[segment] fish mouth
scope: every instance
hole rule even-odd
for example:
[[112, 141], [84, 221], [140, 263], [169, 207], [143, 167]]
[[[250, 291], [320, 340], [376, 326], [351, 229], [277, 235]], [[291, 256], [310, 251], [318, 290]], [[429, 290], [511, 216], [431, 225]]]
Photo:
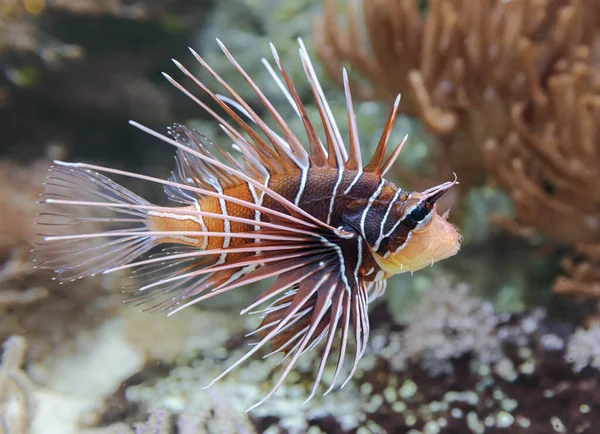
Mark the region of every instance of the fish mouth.
[[462, 241], [462, 237], [451, 223], [447, 222], [446, 219], [438, 214], [434, 214], [431, 223], [425, 228], [411, 232], [404, 246], [397, 252], [385, 258], [372, 251], [374, 258], [381, 269], [389, 276], [406, 272], [414, 272], [455, 255], [459, 252]]
[[457, 179], [456, 173], [454, 173], [454, 180], [445, 182], [436, 186], [430, 188], [421, 193], [422, 195], [422, 200], [426, 202], [432, 208], [437, 201], [447, 192], [455, 185], [459, 183]]

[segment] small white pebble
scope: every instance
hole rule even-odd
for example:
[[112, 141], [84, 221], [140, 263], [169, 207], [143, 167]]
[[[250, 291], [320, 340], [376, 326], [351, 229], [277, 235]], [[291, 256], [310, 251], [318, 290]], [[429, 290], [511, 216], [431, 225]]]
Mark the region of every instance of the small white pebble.
[[513, 425], [514, 421], [514, 417], [509, 413], [505, 411], [501, 411], [497, 414], [496, 419], [496, 426], [500, 428], [508, 428]]
[[459, 408], [454, 408], [450, 410], [450, 414], [453, 418], [458, 419], [462, 418], [464, 414], [462, 410]]
[[534, 373], [535, 371], [536, 365], [535, 360], [531, 359], [529, 359], [519, 366], [519, 372], [526, 375], [530, 375]]
[[405, 411], [407, 407], [405, 403], [402, 401], [397, 401], [392, 404], [392, 409], [394, 412], [401, 413]]
[[470, 430], [475, 434], [482, 434], [485, 432], [485, 428], [483, 424], [478, 417], [478, 415], [474, 412], [469, 412], [467, 415], [467, 424]]
[[511, 382], [515, 381], [518, 377], [518, 374], [515, 369], [513, 362], [507, 358], [502, 358], [494, 367], [494, 372], [500, 377], [506, 381]]
[[440, 430], [440, 428], [436, 421], [430, 421], [425, 424], [425, 425], [423, 429], [423, 433], [426, 434], [439, 434]]
[[526, 334], [530, 334], [537, 330], [538, 326], [538, 322], [536, 318], [531, 317], [527, 317], [522, 320], [521, 325], [521, 326], [523, 330]]
[[411, 380], [405, 380], [401, 387], [400, 386], [399, 393], [400, 397], [404, 399], [409, 399], [413, 397], [416, 393], [418, 389], [418, 388], [415, 382]]
[[397, 394], [396, 389], [390, 386], [389, 386], [384, 390], [383, 394], [385, 398], [388, 403], [394, 403], [397, 399]]
[[558, 417], [555, 416], [551, 417], [550, 422], [555, 432], [561, 433], [565, 433], [566, 429], [564, 425], [561, 420]]
[[531, 425], [531, 421], [527, 418], [523, 416], [519, 415], [516, 418], [517, 424], [522, 427], [525, 428], [529, 428]]
[[405, 418], [405, 424], [410, 427], [414, 426], [417, 422], [417, 420], [416, 416], [412, 414], [408, 414]]
[[372, 393], [373, 389], [373, 388], [372, 384], [368, 383], [364, 383], [360, 386], [360, 390], [361, 394], [365, 395], [369, 395]]
[[542, 336], [541, 341], [542, 345], [546, 350], [551, 351], [559, 351], [563, 349], [565, 345], [564, 340], [555, 334], [549, 333]]

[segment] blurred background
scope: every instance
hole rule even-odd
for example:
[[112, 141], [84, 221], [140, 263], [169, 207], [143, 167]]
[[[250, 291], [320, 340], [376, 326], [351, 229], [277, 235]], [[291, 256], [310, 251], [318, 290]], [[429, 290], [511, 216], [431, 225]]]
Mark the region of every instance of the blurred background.
[[[0, 340], [4, 343], [0, 373], [0, 432], [15, 433], [477, 433], [596, 433], [600, 428], [600, 29], [600, 0], [1, 0], [0, 9]], [[214, 82], [188, 52], [195, 48], [259, 113], [265, 112], [260, 102], [218, 49], [218, 36], [297, 130], [302, 127], [259, 59], [271, 56], [269, 42], [274, 43], [310, 115], [317, 112], [297, 54], [299, 36], [304, 38], [344, 137], [347, 133], [341, 70], [348, 68], [364, 154], [372, 154], [396, 94], [402, 93], [401, 112], [390, 141], [397, 143], [408, 133], [410, 138], [389, 178], [406, 189], [421, 190], [458, 176], [460, 183], [441, 205], [465, 238], [460, 254], [416, 274], [392, 277], [385, 295], [371, 306], [371, 339], [355, 378], [343, 389], [304, 403], [311, 389], [320, 349], [307, 353], [278, 395], [250, 413], [243, 411], [269, 391], [278, 369], [276, 357], [257, 357], [208, 390], [201, 389], [249, 348], [245, 334], [255, 328], [258, 318], [237, 315], [261, 288], [245, 288], [168, 318], [124, 304], [120, 289], [128, 275], [105, 275], [61, 285], [47, 272], [34, 269], [30, 251], [35, 237], [36, 202], [52, 160], [85, 161], [167, 179], [173, 166], [173, 149], [133, 129], [126, 121], [133, 119], [162, 132], [175, 121], [197, 129], [225, 148], [230, 142], [210, 118], [162, 77], [161, 70], [181, 79], [170, 58], [176, 58], [213, 87]], [[125, 185], [153, 202], [165, 203], [164, 192], [135, 181]]]

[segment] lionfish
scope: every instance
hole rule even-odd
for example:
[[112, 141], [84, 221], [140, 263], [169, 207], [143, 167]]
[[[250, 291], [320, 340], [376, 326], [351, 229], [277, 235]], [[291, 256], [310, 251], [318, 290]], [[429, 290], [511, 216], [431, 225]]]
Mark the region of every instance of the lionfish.
[[[279, 389], [301, 355], [325, 340], [311, 395], [307, 400], [315, 396], [331, 351], [339, 346], [337, 362], [327, 393], [334, 389], [343, 367], [351, 330], [356, 349], [344, 385], [351, 379], [366, 348], [370, 327], [366, 305], [385, 291], [387, 278], [395, 274], [420, 269], [458, 253], [462, 239], [455, 228], [436, 209], [436, 201], [456, 183], [456, 178], [421, 192], [405, 191], [384, 178], [403, 149], [407, 137], [386, 156], [390, 135], [400, 101], [398, 95], [371, 160], [364, 166], [347, 72], [342, 70], [350, 141], [346, 147], [303, 42], [298, 39], [300, 60], [318, 110], [323, 133], [318, 134], [272, 43], [271, 47], [276, 68], [265, 58], [262, 62], [304, 126], [305, 138], [298, 137], [254, 81], [218, 39], [221, 50], [257, 96], [277, 126], [277, 132], [194, 50], [190, 51], [203, 68], [229, 93], [229, 97], [215, 93], [175, 59], [174, 64], [228, 116], [224, 117], [166, 73], [165, 78], [210, 115], [231, 140], [237, 156], [223, 150], [197, 131], [175, 123], [166, 136], [131, 120], [130, 124], [176, 148], [176, 166], [169, 180], [86, 163], [55, 162], [46, 181], [39, 224], [45, 229], [36, 248], [40, 267], [53, 269], [61, 280], [75, 280], [85, 276], [131, 269], [139, 279], [132, 300], [171, 314], [212, 297], [264, 279], [275, 278], [274, 282], [240, 313], [259, 312], [263, 321], [253, 333], [261, 340], [213, 381], [211, 385], [270, 343], [272, 354], [282, 352], [289, 362], [270, 392], [249, 410], [263, 403]], [[118, 175], [163, 185], [169, 199], [181, 205], [171, 207], [154, 205], [100, 173]], [[160, 245], [169, 245], [156, 253], [148, 252]]]

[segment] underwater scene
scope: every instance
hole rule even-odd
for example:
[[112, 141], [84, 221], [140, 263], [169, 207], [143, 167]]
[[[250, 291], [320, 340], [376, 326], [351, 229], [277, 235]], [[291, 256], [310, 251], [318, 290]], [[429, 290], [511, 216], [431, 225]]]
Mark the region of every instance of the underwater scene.
[[600, 434], [600, 1], [594, 0], [0, 0], [0, 434], [321, 434], [500, 434]]

